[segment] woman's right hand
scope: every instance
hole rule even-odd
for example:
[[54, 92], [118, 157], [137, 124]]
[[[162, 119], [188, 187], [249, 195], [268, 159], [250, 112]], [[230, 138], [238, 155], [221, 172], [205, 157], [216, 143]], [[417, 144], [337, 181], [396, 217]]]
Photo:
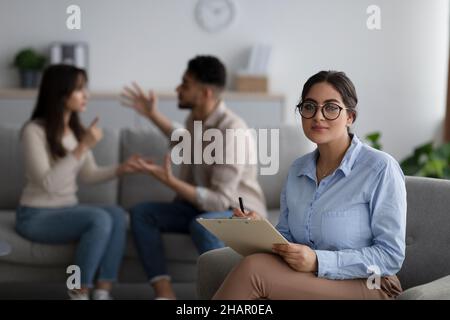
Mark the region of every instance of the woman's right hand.
[[240, 218], [248, 218], [252, 220], [262, 220], [262, 217], [257, 213], [253, 211], [251, 211], [247, 213], [242, 212], [239, 208], [234, 208], [233, 211], [233, 217]]
[[82, 138], [81, 143], [87, 147], [87, 148], [92, 149], [103, 137], [103, 132], [101, 128], [97, 127], [97, 124], [100, 118], [96, 117], [91, 124], [86, 130], [85, 134]]

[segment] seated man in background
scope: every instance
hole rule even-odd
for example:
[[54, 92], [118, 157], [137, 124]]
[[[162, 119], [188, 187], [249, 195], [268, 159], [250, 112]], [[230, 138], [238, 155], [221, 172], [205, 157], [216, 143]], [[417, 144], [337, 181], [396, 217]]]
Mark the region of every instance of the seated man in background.
[[[203, 159], [206, 144], [200, 140], [200, 147], [194, 148], [194, 139], [190, 139], [190, 160], [198, 157], [202, 158], [201, 164], [196, 161], [181, 164], [180, 177], [173, 176], [171, 169], [171, 160], [168, 155], [162, 167], [149, 161], [139, 160], [139, 170], [151, 175], [175, 191], [177, 195], [172, 203], [141, 203], [131, 209], [131, 226], [137, 248], [149, 280], [154, 289], [156, 298], [174, 299], [175, 296], [166, 267], [161, 232], [171, 232], [190, 233], [194, 243], [200, 254], [210, 250], [222, 247], [223, 243], [197, 222], [196, 218], [219, 218], [232, 216], [232, 208], [237, 207], [238, 196], [243, 197], [248, 209], [266, 216], [265, 200], [262, 190], [257, 180], [257, 167], [246, 161], [243, 163], [223, 161], [206, 164]], [[194, 127], [201, 121], [203, 131], [210, 129], [219, 130], [223, 138], [223, 156], [226, 151], [234, 150], [234, 139], [226, 139], [226, 129], [247, 130], [247, 125], [243, 120], [227, 108], [221, 97], [226, 81], [226, 68], [215, 56], [198, 56], [189, 61], [181, 83], [176, 89], [180, 109], [190, 109], [191, 112], [186, 121], [186, 129], [184, 133], [194, 137]], [[156, 98], [153, 92], [145, 94], [137, 84], [133, 83], [133, 88], [125, 87], [122, 95], [125, 105], [132, 108], [151, 121], [170, 139], [177, 128], [170, 120], [158, 111]], [[248, 148], [239, 144], [236, 149], [246, 153], [246, 159], [252, 158], [251, 152], [255, 150], [254, 141], [250, 139]]]

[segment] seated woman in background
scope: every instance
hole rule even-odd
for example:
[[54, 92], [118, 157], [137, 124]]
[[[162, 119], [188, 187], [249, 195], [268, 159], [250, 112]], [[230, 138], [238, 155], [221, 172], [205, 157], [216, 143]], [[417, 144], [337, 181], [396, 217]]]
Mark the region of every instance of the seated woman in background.
[[[246, 257], [227, 277], [215, 295], [213, 299], [387, 299], [396, 297], [402, 290], [396, 274], [401, 268], [405, 255], [406, 209], [406, 191], [403, 174], [397, 162], [389, 155], [363, 144], [356, 135], [350, 133], [349, 128], [356, 118], [357, 95], [353, 84], [343, 72], [323, 71], [311, 77], [304, 85], [298, 109], [302, 118], [303, 130], [307, 138], [317, 144], [317, 150], [296, 160], [291, 167], [280, 200], [281, 213], [277, 229], [290, 243], [273, 245], [273, 254], [256, 254]], [[256, 212], [250, 212], [247, 216], [256, 219], [260, 218]], [[240, 210], [235, 209], [234, 216], [245, 216]]]
[[94, 277], [98, 270], [98, 277], [92, 299], [109, 299], [112, 282], [116, 280], [124, 250], [126, 230], [125, 213], [122, 208], [114, 206], [95, 206], [78, 204], [77, 195], [77, 175], [85, 183], [99, 183], [133, 171], [135, 156], [118, 166], [98, 167], [90, 150], [102, 139], [102, 131], [97, 126], [98, 119], [94, 120], [88, 128], [84, 128], [80, 122], [78, 113], [86, 110], [87, 94], [86, 86], [87, 76], [84, 70], [69, 65], [56, 65], [48, 67], [43, 76], [36, 105], [30, 120], [25, 124], [21, 134], [24, 154], [26, 182], [17, 211], [16, 229], [19, 234], [32, 241], [49, 244], [61, 244], [79, 240], [74, 263], [81, 268], [81, 289], [68, 291], [71, 299], [89, 299], [89, 290], [93, 285]]

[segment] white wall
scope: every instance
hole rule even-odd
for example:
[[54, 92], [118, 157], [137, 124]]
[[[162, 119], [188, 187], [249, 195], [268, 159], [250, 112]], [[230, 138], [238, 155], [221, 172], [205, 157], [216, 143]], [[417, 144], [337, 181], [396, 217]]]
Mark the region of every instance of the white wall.
[[[203, 53], [215, 54], [222, 58], [232, 73], [243, 66], [250, 46], [260, 41], [272, 44], [275, 49], [271, 66], [271, 91], [286, 94], [286, 121], [295, 122], [294, 106], [298, 99], [302, 85], [311, 74], [323, 69], [336, 69], [345, 71], [355, 83], [360, 99], [360, 113], [354, 130], [361, 136], [373, 130], [381, 130], [384, 149], [399, 159], [410, 153], [414, 146], [438, 136], [445, 113], [445, 98], [447, 74], [449, 34], [449, 6], [447, 0], [316, 0], [312, 1], [294, 0], [236, 0], [239, 10], [238, 20], [230, 29], [218, 34], [206, 34], [195, 24], [194, 13], [195, 0], [57, 0], [0, 0], [0, 87], [15, 87], [18, 80], [15, 71], [8, 67], [17, 49], [30, 45], [42, 49], [55, 40], [81, 40], [90, 43], [90, 64], [91, 88], [95, 90], [118, 90], [126, 81], [135, 80], [158, 90], [172, 90], [179, 80], [188, 59], [196, 54]], [[65, 8], [71, 4], [79, 4], [82, 10], [82, 31], [70, 31], [65, 28]], [[366, 9], [371, 3], [381, 7], [382, 29], [378, 31], [369, 31], [366, 26]]]

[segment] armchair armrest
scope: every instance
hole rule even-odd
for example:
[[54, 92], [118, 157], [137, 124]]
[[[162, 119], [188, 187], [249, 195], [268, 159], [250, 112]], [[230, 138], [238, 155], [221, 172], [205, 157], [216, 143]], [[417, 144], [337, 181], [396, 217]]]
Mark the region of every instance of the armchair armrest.
[[407, 290], [402, 293], [397, 299], [402, 300], [446, 300], [450, 299], [450, 275], [445, 277], [441, 278], [423, 285], [414, 287]]
[[223, 248], [209, 251], [203, 254], [198, 258], [197, 265], [198, 274], [197, 281], [197, 292], [199, 300], [210, 300], [223, 282], [228, 274], [240, 261], [243, 257], [230, 248]]

